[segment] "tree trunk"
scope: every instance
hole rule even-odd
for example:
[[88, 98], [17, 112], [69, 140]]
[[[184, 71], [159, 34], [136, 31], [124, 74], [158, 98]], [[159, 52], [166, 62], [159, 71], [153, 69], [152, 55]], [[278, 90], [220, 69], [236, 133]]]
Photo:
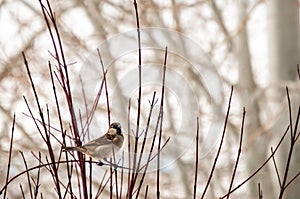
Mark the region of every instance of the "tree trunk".
[[[270, 76], [271, 80], [270, 83], [271, 87], [275, 88], [273, 95], [279, 99], [284, 95], [284, 87], [287, 86], [287, 81], [295, 80], [297, 73], [296, 67], [300, 60], [299, 57], [299, 8], [297, 0], [271, 0], [267, 2], [268, 15], [269, 53], [269, 58]], [[277, 162], [280, 169], [281, 180], [282, 180], [290, 145], [290, 140], [286, 140], [280, 151], [279, 157]], [[293, 157], [289, 171], [289, 179], [299, 171], [300, 165], [299, 150], [300, 152], [299, 142], [297, 142]], [[287, 103], [283, 103], [284, 109], [283, 113], [275, 123], [274, 127], [283, 124], [278, 128], [274, 129], [273, 133], [281, 133], [289, 122], [287, 107]], [[298, 179], [285, 191], [284, 198], [294, 199], [299, 198], [300, 192], [300, 182]], [[294, 125], [297, 108], [296, 108], [299, 104], [299, 96], [292, 96], [293, 114]], [[290, 139], [289, 135], [286, 139]]]
[[279, 80], [291, 80], [295, 79], [296, 75], [296, 67], [299, 62], [299, 8], [297, 0], [271, 0], [267, 2], [268, 15], [269, 43], [269, 60], [270, 72], [273, 73], [271, 77], [276, 82]]
[[[255, 92], [257, 88], [254, 78], [252, 70], [251, 56], [249, 48], [247, 29], [246, 25], [239, 33], [236, 38], [235, 53], [238, 62], [239, 68], [239, 80], [241, 104], [245, 106], [247, 114], [245, 123], [246, 127], [244, 131], [246, 140], [254, 136], [253, 135], [261, 126], [260, 118], [259, 99], [255, 98]], [[260, 135], [255, 141], [251, 143], [244, 155], [245, 155], [247, 162], [247, 175], [251, 174], [263, 163], [266, 158], [266, 152], [268, 152], [268, 139], [264, 136]], [[249, 198], [257, 198], [257, 184], [261, 183], [264, 190], [269, 190], [264, 192], [264, 198], [268, 198], [272, 199], [275, 195], [273, 191], [272, 183], [269, 182], [273, 180], [272, 179], [269, 172], [267, 167], [257, 175], [249, 182], [248, 193]], [[247, 1], [245, 0], [243, 1], [238, 1], [238, 11], [239, 25], [243, 24], [247, 11]]]

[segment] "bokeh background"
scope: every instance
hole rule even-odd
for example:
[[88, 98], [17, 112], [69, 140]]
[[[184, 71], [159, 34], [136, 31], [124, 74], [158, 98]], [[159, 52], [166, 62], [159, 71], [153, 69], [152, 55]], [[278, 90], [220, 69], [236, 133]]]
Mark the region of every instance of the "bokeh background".
[[[162, 198], [189, 198], [192, 194], [192, 189], [194, 166], [194, 138], [196, 131], [196, 118], [200, 118], [201, 150], [198, 187], [199, 194], [203, 190], [216, 152], [226, 111], [231, 85], [234, 85], [234, 94], [224, 147], [207, 198], [218, 198], [226, 193], [237, 151], [242, 117], [242, 106], [247, 110], [241, 161], [234, 184], [238, 184], [256, 169], [271, 153], [270, 147], [276, 144], [289, 124], [288, 105], [285, 89], [288, 85], [291, 97], [293, 119], [299, 105], [299, 83], [297, 69], [300, 59], [299, 46], [299, 0], [174, 0], [162, 1], [144, 0], [138, 2], [142, 32], [143, 48], [143, 104], [141, 124], [141, 130], [147, 122], [148, 106], [154, 89], [160, 92], [162, 66], [164, 58], [164, 47], [168, 45], [169, 51], [165, 102], [164, 135], [173, 139], [170, 145], [179, 146], [167, 148], [165, 154], [162, 183]], [[70, 72], [74, 100], [78, 109], [76, 113], [84, 109], [84, 103], [92, 104], [102, 77], [101, 68], [98, 62], [96, 49], [99, 48], [108, 71], [107, 76], [111, 106], [112, 119], [120, 121], [127, 130], [127, 114], [128, 100], [132, 99], [132, 115], [136, 115], [137, 106], [135, 102], [137, 95], [137, 59], [136, 22], [133, 3], [129, 1], [97, 0], [82, 1], [78, 0], [50, 1], [59, 27]], [[48, 60], [54, 61], [52, 44], [38, 1], [14, 0], [1, 0], [0, 5], [0, 172], [0, 179], [4, 179], [6, 174], [11, 127], [13, 115], [16, 112], [16, 126], [12, 162], [11, 176], [25, 169], [19, 151], [23, 152], [31, 165], [36, 165], [31, 152], [45, 151], [46, 146], [42, 144], [23, 100], [23, 95], [33, 104], [33, 95], [21, 54], [24, 50], [30, 63], [31, 71], [44, 107], [48, 104], [51, 114], [55, 115], [51, 108], [55, 104], [49, 79]], [[279, 191], [279, 185], [273, 164], [268, 164], [260, 173], [247, 184], [232, 195], [232, 198], [257, 198], [257, 183], [260, 182], [265, 198], [277, 198]], [[88, 136], [82, 138], [84, 142], [97, 137], [107, 129], [106, 99], [102, 97], [96, 111], [96, 116], [91, 124]], [[289, 144], [287, 140], [276, 155], [279, 169], [282, 173], [286, 161]], [[289, 176], [293, 176], [299, 172], [300, 165], [299, 146], [297, 146], [293, 155]], [[300, 195], [300, 183], [297, 179], [287, 190], [286, 198], [295, 199]], [[41, 187], [45, 196], [54, 196], [54, 190], [46, 186], [47, 178], [41, 180]], [[69, 114], [64, 114], [65, 130], [69, 131]], [[67, 112], [66, 103], [61, 95], [61, 108]], [[20, 196], [11, 188], [9, 192], [11, 198]], [[86, 92], [87, 99], [82, 99], [82, 89]], [[130, 120], [133, 129], [136, 123], [134, 117]], [[54, 127], [58, 120], [53, 116], [52, 123]], [[158, 115], [159, 107], [153, 113]], [[153, 30], [162, 35], [158, 37]], [[194, 45], [189, 47], [188, 41]], [[15, 186], [22, 182], [21, 178]]]

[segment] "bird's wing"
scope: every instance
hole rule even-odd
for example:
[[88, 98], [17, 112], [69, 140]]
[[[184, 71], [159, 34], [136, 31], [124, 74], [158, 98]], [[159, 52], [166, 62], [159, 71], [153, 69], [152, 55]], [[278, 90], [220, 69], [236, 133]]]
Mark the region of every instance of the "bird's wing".
[[86, 148], [101, 146], [106, 145], [111, 145], [112, 142], [105, 136], [105, 135], [101, 137], [96, 139], [89, 142], [84, 145], [82, 146]]
[[[114, 145], [112, 145], [112, 141], [108, 138], [110, 137], [103, 136], [99, 138], [94, 140], [93, 140], [82, 146], [82, 147], [87, 150], [84, 153], [92, 157], [100, 160], [104, 158], [112, 157]], [[118, 149], [119, 148], [115, 148], [116, 152]]]

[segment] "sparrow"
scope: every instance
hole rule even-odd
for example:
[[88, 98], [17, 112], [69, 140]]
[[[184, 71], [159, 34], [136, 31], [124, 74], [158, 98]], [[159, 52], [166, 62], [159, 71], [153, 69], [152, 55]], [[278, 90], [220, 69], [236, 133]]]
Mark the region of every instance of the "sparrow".
[[110, 124], [109, 128], [106, 134], [96, 139], [91, 141], [84, 145], [75, 147], [65, 147], [64, 146], [63, 151], [78, 151], [100, 161], [104, 159], [105, 160], [111, 157], [115, 154], [122, 148], [124, 140], [124, 136], [121, 129], [121, 124], [117, 122], [115, 122]]

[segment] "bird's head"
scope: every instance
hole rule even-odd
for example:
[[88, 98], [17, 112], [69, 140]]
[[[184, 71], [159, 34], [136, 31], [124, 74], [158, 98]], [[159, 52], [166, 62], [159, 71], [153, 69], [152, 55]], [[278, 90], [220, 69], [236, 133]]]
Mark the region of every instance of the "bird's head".
[[110, 124], [110, 128], [115, 129], [117, 134], [120, 135], [122, 135], [121, 126], [122, 125], [118, 122], [114, 122]]

